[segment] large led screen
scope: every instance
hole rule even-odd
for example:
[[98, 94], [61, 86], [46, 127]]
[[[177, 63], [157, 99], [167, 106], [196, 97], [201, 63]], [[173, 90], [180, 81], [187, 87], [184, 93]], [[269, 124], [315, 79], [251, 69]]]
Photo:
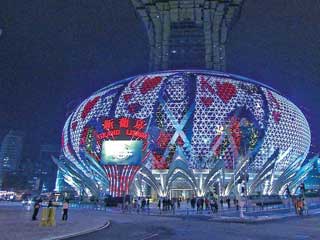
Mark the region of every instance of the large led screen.
[[142, 151], [143, 141], [137, 140], [116, 140], [114, 141], [104, 141], [102, 144], [101, 158], [102, 164], [109, 165], [140, 165], [141, 163]]

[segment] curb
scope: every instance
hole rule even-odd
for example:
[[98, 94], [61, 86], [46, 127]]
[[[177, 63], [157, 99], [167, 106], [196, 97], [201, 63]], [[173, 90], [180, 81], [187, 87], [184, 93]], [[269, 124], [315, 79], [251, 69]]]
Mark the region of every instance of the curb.
[[111, 221], [109, 219], [105, 224], [99, 227], [90, 229], [83, 231], [75, 233], [67, 234], [61, 236], [46, 238], [42, 240], [62, 240], [83, 235], [91, 233], [102, 230], [107, 228], [111, 225]]
[[307, 217], [311, 217], [317, 215], [319, 215], [319, 213], [313, 213], [306, 215], [302, 216], [298, 216], [294, 214], [290, 215], [279, 216], [275, 217], [267, 217], [269, 216], [264, 217], [260, 217], [254, 218], [255, 217], [239, 218], [234, 217], [218, 218], [212, 218], [208, 220], [214, 222], [231, 223], [235, 223], [252, 224], [256, 224], [268, 222], [272, 222], [284, 219]]
[[213, 219], [215, 218], [212, 218], [208, 220], [212, 222], [229, 223], [252, 224], [256, 224], [268, 222], [271, 222], [286, 218], [290, 217], [291, 216], [286, 216], [284, 217], [280, 217], [274, 218], [276, 217], [264, 218], [227, 218]]

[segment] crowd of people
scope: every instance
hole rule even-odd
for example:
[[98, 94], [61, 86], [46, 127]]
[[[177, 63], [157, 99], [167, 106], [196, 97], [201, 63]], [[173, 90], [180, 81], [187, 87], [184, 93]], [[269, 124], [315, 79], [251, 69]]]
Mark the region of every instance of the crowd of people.
[[[217, 197], [212, 197], [212, 196], [208, 198], [204, 197], [195, 198], [195, 197], [186, 200], [188, 205], [190, 201], [190, 204], [191, 208], [195, 210], [196, 208], [197, 213], [201, 212], [204, 210], [211, 210], [212, 213], [217, 213], [219, 210], [219, 202], [220, 204], [220, 208], [223, 209], [224, 207], [224, 203], [228, 204], [227, 205], [227, 208], [230, 209], [231, 207], [231, 200], [229, 197], [223, 198], [221, 197], [219, 201]], [[234, 200], [234, 206], [236, 206], [237, 211], [239, 208], [238, 201], [235, 197]]]
[[[231, 208], [231, 202], [232, 202], [236, 210], [239, 210], [239, 200], [235, 197], [233, 197], [232, 201], [230, 197], [220, 197], [216, 195], [211, 195], [206, 197], [196, 197], [188, 198], [183, 200], [181, 197], [175, 198], [161, 197], [154, 203], [153, 207], [156, 208], [157, 207], [161, 214], [163, 212], [170, 212], [174, 214], [176, 209], [180, 209], [182, 202], [185, 201], [183, 204], [193, 211], [197, 213], [201, 213], [205, 211], [211, 212], [213, 214], [217, 213], [222, 210]], [[133, 210], [138, 213], [147, 211], [149, 214], [150, 210], [150, 197], [137, 197], [135, 198], [129, 198], [125, 199], [123, 203], [122, 208], [124, 212], [130, 212]], [[295, 211], [297, 215], [303, 215], [303, 213], [307, 211], [307, 208], [303, 196], [294, 197], [294, 196], [288, 195], [288, 199], [291, 198]], [[62, 221], [67, 221], [68, 217], [69, 201], [65, 200], [62, 205]], [[32, 217], [32, 220], [37, 220], [37, 216], [39, 212], [41, 205], [41, 200], [37, 200], [34, 204], [34, 209]], [[49, 201], [47, 207], [48, 208], [54, 207], [52, 201]]]
[[181, 205], [181, 198], [171, 198], [173, 199], [167, 198], [160, 198], [158, 201], [158, 210], [159, 208], [160, 212], [162, 211], [170, 211], [170, 210], [174, 212], [177, 207], [179, 209]]
[[[226, 208], [231, 209], [231, 198], [229, 197], [224, 198], [206, 197], [194, 197], [185, 199], [187, 206], [192, 207], [189, 209], [196, 211], [197, 213], [201, 213], [205, 210], [211, 211], [212, 213], [216, 213], [221, 209]], [[131, 212], [133, 208], [137, 213], [148, 211], [150, 210], [150, 198], [144, 197], [138, 197], [130, 201], [130, 199], [126, 199], [123, 206], [123, 212]], [[165, 212], [172, 212], [174, 213], [176, 209], [180, 209], [181, 205], [183, 201], [181, 197], [175, 198], [162, 197], [157, 200], [156, 205], [160, 213]], [[239, 210], [238, 199], [234, 198], [233, 203], [237, 210]], [[219, 206], [220, 203], [220, 208]]]

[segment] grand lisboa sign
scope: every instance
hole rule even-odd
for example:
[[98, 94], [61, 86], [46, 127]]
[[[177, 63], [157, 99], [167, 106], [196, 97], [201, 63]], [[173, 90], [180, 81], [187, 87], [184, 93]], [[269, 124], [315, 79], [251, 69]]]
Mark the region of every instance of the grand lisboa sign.
[[[68, 118], [63, 130], [62, 143], [65, 158], [64, 167], [71, 183], [76, 187], [84, 183], [88, 192], [95, 193], [105, 186], [112, 196], [120, 196], [134, 190], [139, 192], [137, 184], [132, 184], [137, 177], [149, 186], [160, 196], [166, 196], [177, 180], [181, 179], [199, 196], [205, 195], [218, 181], [221, 195], [230, 195], [236, 183], [244, 174], [248, 175], [248, 193], [254, 193], [259, 189], [270, 194], [278, 194], [287, 186], [294, 188], [292, 174], [299, 169], [307, 154], [310, 146], [310, 131], [308, 123], [300, 110], [291, 102], [273, 89], [250, 79], [230, 74], [211, 71], [181, 70], [160, 72], [140, 75], [114, 83], [98, 91], [82, 102]], [[112, 156], [118, 156], [118, 162]]]

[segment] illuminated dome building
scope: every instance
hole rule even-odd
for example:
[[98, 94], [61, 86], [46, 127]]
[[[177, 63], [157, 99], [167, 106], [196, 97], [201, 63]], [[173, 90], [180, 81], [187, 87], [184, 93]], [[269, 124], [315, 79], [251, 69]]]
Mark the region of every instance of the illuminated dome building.
[[291, 102], [279, 94], [276, 90], [252, 80], [235, 75], [211, 71], [181, 70], [158, 72], [136, 76], [110, 85], [96, 92], [80, 104], [67, 120], [63, 130], [62, 145], [65, 158], [57, 162], [64, 174], [66, 181], [77, 189], [83, 188], [88, 194], [98, 194], [101, 189], [107, 189], [112, 196], [119, 196], [133, 192], [139, 195], [150, 194], [150, 190], [159, 196], [202, 196], [215, 188], [222, 195], [231, 195], [235, 185], [240, 179], [247, 179], [247, 193], [262, 192], [268, 194], [282, 193], [287, 186], [294, 190], [304, 174], [296, 174], [307, 155], [310, 144], [310, 133], [309, 126], [302, 112]]

